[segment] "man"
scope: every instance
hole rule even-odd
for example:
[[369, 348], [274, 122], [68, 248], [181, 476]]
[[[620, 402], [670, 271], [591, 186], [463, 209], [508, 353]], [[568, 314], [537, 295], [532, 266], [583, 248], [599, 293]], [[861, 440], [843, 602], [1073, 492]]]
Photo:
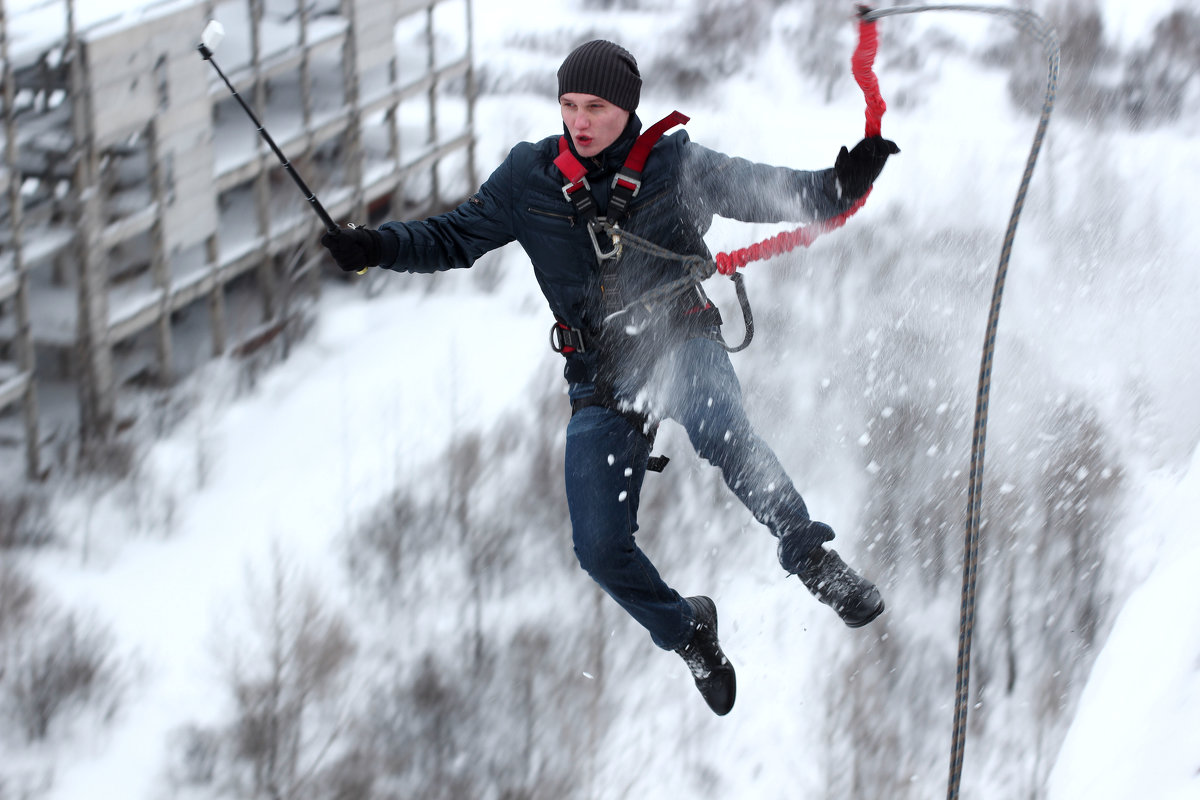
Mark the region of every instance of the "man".
[[[353, 271], [368, 265], [419, 273], [469, 266], [484, 253], [515, 240], [524, 247], [555, 318], [554, 349], [563, 354], [573, 413], [566, 432], [565, 483], [577, 559], [594, 580], [648, 631], [657, 646], [681, 654], [705, 700], [718, 716], [730, 712], [736, 695], [735, 673], [718, 644], [716, 605], [707, 597], [682, 597], [668, 586], [635, 542], [639, 498], [657, 419], [673, 419], [685, 429], [697, 453], [721, 469], [729, 488], [777, 538], [780, 564], [852, 627], [864, 626], [884, 611], [877, 587], [851, 570], [834, 551], [822, 546], [834, 536], [829, 526], [810, 518], [806, 505], [770, 448], [756, 435], [743, 410], [741, 390], [719, 333], [720, 316], [695, 280], [688, 280], [687, 264], [712, 259], [702, 238], [714, 215], [755, 222], [824, 220], [845, 212], [867, 191], [896, 145], [875, 136], [840, 152], [833, 168], [811, 173], [751, 163], [697, 145], [682, 131], [660, 138], [660, 125], [640, 140], [641, 123], [636, 114], [642, 82], [635, 57], [617, 44], [597, 39], [575, 48], [558, 70], [559, 100], [565, 136], [518, 144], [474, 196], [449, 213], [414, 222], [387, 222], [378, 229], [348, 228], [321, 238], [341, 268]], [[640, 301], [668, 287], [681, 287], [652, 303]], [[662, 128], [687, 120], [680, 115], [664, 121]]]

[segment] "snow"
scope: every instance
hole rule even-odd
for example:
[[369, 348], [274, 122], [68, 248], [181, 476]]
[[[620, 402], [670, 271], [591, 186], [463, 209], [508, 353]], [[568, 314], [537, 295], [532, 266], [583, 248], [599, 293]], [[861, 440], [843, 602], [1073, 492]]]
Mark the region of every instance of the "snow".
[[1151, 486], [1162, 494], [1150, 504], [1134, 538], [1146, 542], [1161, 541], [1153, 571], [1128, 599], [1095, 666], [1049, 785], [1049, 799], [1083, 797], [1101, 800], [1136, 797], [1150, 797], [1177, 800], [1200, 797], [1200, 753], [1197, 749], [1196, 720], [1200, 718], [1200, 596], [1194, 590], [1194, 581], [1200, 573], [1200, 544], [1194, 535], [1197, 504], [1200, 499], [1200, 454], [1199, 450], [1184, 476], [1160, 476]]
[[[6, 0], [4, 5], [12, 50], [14, 57], [24, 50], [36, 50], [63, 39], [67, 28], [67, 0]], [[76, 31], [84, 31], [103, 25], [119, 26], [171, 9], [190, 4], [194, 0], [159, 0], [153, 3], [142, 0], [76, 0], [74, 9]], [[196, 31], [196, 44], [201, 32]]]
[[[137, 658], [146, 665], [145, 687], [125, 724], [119, 725], [99, 758], [63, 774], [55, 795], [66, 799], [87, 796], [89, 787], [103, 785], [112, 797], [152, 797], [159, 771], [128, 768], [128, 764], [163, 765], [168, 732], [179, 725], [184, 710], [202, 720], [210, 714], [215, 620], [229, 619], [252, 565], [264, 563], [278, 544], [299, 564], [319, 564], [328, 557], [331, 536], [346, 529], [350, 510], [386, 491], [409, 442], [429, 440], [431, 431], [451, 431], [469, 408], [472, 418], [485, 420], [517, 402], [524, 384], [500, 354], [511, 354], [516, 364], [537, 365], [545, 327], [534, 317], [512, 313], [489, 298], [444, 298], [430, 303], [410, 295], [386, 295], [370, 303], [335, 291], [326, 296], [316, 336], [287, 369], [271, 373], [254, 396], [229, 404], [219, 379], [182, 431], [156, 444], [138, 490], [141, 502], [171, 510], [142, 509], [142, 517], [169, 528], [170, 542], [146, 538], [122, 546], [119, 552], [92, 552], [86, 564], [70, 558], [44, 566], [69, 605], [102, 607], [121, 641], [136, 643]], [[422, 330], [439, 328], [438, 320], [450, 314], [495, 321], [495, 330], [483, 341], [470, 329], [445, 331], [426, 346], [407, 346], [388, 341], [389, 325], [404, 319], [405, 338], [415, 345]], [[83, 537], [129, 525], [128, 497], [116, 496], [74, 511], [88, 514], [73, 526]]]
[[[425, 277], [388, 276], [406, 288], [368, 300], [355, 288], [328, 288], [319, 301], [316, 330], [247, 392], [233, 363], [210, 364], [187, 388], [197, 399], [182, 424], [152, 446], [130, 485], [59, 498], [54, 513], [71, 538], [65, 547], [31, 563], [65, 606], [87, 609], [109, 623], [140, 665], [139, 686], [108, 729], [76, 731], [57, 747], [51, 798], [158, 799], [172, 734], [182, 723], [219, 719], [212, 651], [223, 621], [237, 619], [247, 573], [261, 572], [277, 547], [306, 569], [330, 574], [334, 542], [398, 482], [421, 483], [458, 429], [487, 430], [536, 393], [561, 390], [546, 344], [547, 317], [520, 251], [510, 248], [488, 258], [500, 277], [497, 293], [484, 292], [466, 275], [448, 276], [438, 293], [415, 288]], [[1127, 454], [1129, 498], [1111, 533], [1120, 611], [1102, 645], [1044, 790], [1050, 800], [1145, 798], [1200, 799], [1200, 604], [1192, 584], [1200, 570], [1195, 522], [1200, 504], [1200, 415], [1196, 414], [1193, 346], [1200, 232], [1186, 217], [1197, 175], [1195, 125], [1132, 133], [1087, 130], [1057, 119], [1035, 184], [1060, 186], [1061, 195], [1035, 197], [1018, 243], [999, 346], [995, 396], [1026, 367], [1010, 345], [1035, 341], [1041, 366], [1095, 403]], [[607, 691], [628, 693], [636, 713], [619, 728], [635, 796], [678, 795], [695, 762], [707, 763], [727, 797], [820, 797], [825, 776], [847, 765], [810, 760], [825, 734], [815, 682], [828, 677], [828, 651], [842, 646], [846, 633], [776, 573], [762, 530], [734, 530], [726, 543], [693, 553], [685, 582], [710, 586], [721, 598], [722, 638], [739, 671], [739, 704], [728, 720], [676, 713], [672, 703], [700, 703], [675, 663], [654, 653], [622, 617], [610, 616], [615, 644], [639, 655], [637, 681], [606, 678]], [[883, 127], [902, 147], [864, 211], [839, 236], [904, 223], [921, 240], [923, 224], [972, 208], [971, 219], [1004, 220], [1034, 124], [1007, 104], [1004, 75], [931, 54], [907, 102], [892, 105]], [[691, 136], [708, 145], [770, 162], [822, 168], [862, 118], [858, 98], [844, 94], [821, 105], [808, 84], [777, 78], [787, 59], [770, 47], [717, 95], [680, 100], [647, 86], [645, 117], [678, 105], [692, 114]], [[612, 36], [634, 12], [582, 12], [575, 4], [489, 3], [475, 2], [476, 61], [525, 74], [556, 66], [555, 58], [513, 46], [514, 37], [555, 41], [560, 52], [599, 29]], [[839, 458], [805, 495], [840, 530], [853, 530], [859, 497], [839, 476], [874, 438], [849, 407], [797, 410], [756, 399], [773, 432], [835, 419], [839, 429], [814, 445], [820, 457]], [[1114, 248], [1136, 260], [1116, 283], [1028, 244], [1033, 232], [1072, 205], [1085, 205]], [[514, 140], [558, 131], [554, 104], [532, 92], [485, 99], [479, 105], [480, 161], [486, 171]], [[776, 344], [797, 377], [755, 376], [748, 383], [804, 398], [813, 386], [837, 390], [841, 376], [804, 363], [810, 342], [781, 340], [774, 308], [760, 324], [761, 349]], [[1174, 3], [1109, 0], [1102, 5], [1109, 31], [1125, 44], [1140, 42]], [[720, 222], [708, 238], [714, 248], [745, 244], [768, 229]], [[1086, 184], [1090, 161], [1101, 156], [1125, 180], [1120, 196]], [[908, 309], [982, 321], [982, 301], [950, 294], [940, 309]], [[139, 0], [83, 2], [90, 20], [141, 12]], [[628, 28], [640, 55], [687, 45], [659, 44], [640, 16]], [[540, 599], [564, 607], [585, 603], [582, 579]], [[969, 768], [989, 759], [988, 743], [971, 739], [965, 756]], [[941, 620], [917, 620], [931, 639], [953, 648]], [[979, 43], [990, 29], [976, 20], [964, 24], [963, 40]], [[721, 514], [728, 496], [696, 489], [695, 496]], [[969, 276], [990, 272], [991, 247], [985, 260], [960, 265]], [[606, 671], [583, 659], [578, 675], [590, 683]], [[681, 453], [687, 444], [665, 428], [662, 441]], [[1130, 415], [1130, 395], [1143, 396], [1144, 418]], [[26, 22], [53, 6], [29, 0]], [[835, 313], [813, 303], [814, 328]], [[939, 28], [956, 32], [954, 17], [937, 14]], [[666, 768], [641, 774], [639, 757]], [[882, 92], [896, 91], [881, 61]], [[906, 607], [889, 601], [889, 615], [905, 617]], [[964, 348], [975, 358], [975, 326]], [[823, 272], [819, 249], [807, 267]], [[760, 290], [762, 309], [777, 301]]]
[[1190, 7], [1188, 0], [1102, 0], [1099, 4], [1101, 15], [1105, 22], [1105, 33], [1118, 45], [1124, 47], [1140, 44], [1146, 44], [1155, 25], [1174, 10], [1185, 10]]

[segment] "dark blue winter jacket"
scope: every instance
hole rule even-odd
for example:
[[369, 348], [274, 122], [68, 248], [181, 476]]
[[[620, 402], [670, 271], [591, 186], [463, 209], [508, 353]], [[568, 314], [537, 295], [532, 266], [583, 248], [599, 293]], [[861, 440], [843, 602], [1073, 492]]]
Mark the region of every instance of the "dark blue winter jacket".
[[[394, 270], [421, 273], [469, 267], [484, 253], [516, 240], [527, 254], [552, 312], [563, 323], [585, 331], [599, 331], [604, 313], [599, 284], [600, 270], [586, 224], [578, 219], [575, 208], [563, 194], [564, 176], [553, 163], [558, 153], [558, 135], [534, 143], [520, 142], [473, 196], [452, 211], [417, 222], [387, 222], [379, 228], [383, 235], [383, 266]], [[724, 155], [690, 141], [685, 130], [661, 138], [652, 151], [643, 170], [643, 184], [621, 228], [678, 254], [710, 256], [703, 238], [715, 215], [748, 222], [808, 222], [837, 216], [858, 198], [842, 197], [832, 169], [810, 172], [770, 166]], [[622, 297], [634, 300], [648, 289], [681, 278], [683, 268], [678, 261], [654, 258], [627, 246], [621, 260]], [[640, 132], [641, 122], [631, 114], [629, 125], [614, 144], [593, 158], [576, 157], [588, 168], [588, 180], [602, 215], [607, 203], [610, 184]]]

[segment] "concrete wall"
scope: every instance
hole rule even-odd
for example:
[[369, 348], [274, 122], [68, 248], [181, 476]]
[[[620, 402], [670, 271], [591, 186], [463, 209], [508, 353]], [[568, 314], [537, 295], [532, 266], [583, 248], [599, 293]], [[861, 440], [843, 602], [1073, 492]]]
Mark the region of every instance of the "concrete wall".
[[[132, 379], [169, 384], [177, 371], [178, 318], [200, 307], [206, 316], [211, 356], [224, 353], [279, 323], [295, 281], [318, 291], [323, 252], [316, 244], [323, 225], [226, 84], [196, 49], [208, 19], [220, 20], [228, 31], [213, 59], [335, 221], [364, 221], [386, 210], [412, 217], [451, 205], [475, 187], [470, 0], [168, 0], [76, 31], [74, 0], [64, 0], [66, 26], [60, 37], [33, 44], [8, 35], [20, 19], [0, 15], [5, 108], [0, 247], [0, 454], [24, 444], [27, 475], [40, 474], [45, 433], [39, 433], [38, 387], [52, 376], [74, 385], [79, 421], [68, 435], [82, 443], [106, 441], [114, 432], [122, 389]], [[252, 324], [228, 311], [228, 289], [234, 283], [253, 286], [259, 307]]]

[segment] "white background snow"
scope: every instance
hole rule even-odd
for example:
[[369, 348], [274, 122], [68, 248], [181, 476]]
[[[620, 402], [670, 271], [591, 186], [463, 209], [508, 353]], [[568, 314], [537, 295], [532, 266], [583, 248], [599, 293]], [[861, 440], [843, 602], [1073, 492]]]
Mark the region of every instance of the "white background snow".
[[[556, 358], [545, 346], [548, 317], [522, 253], [509, 247], [488, 265], [505, 276], [494, 293], [485, 293], [464, 273], [446, 277], [435, 295], [413, 288], [423, 277], [389, 276], [400, 287], [370, 301], [354, 288], [330, 287], [321, 298], [315, 331], [248, 394], [233, 391], [234, 366], [216, 363], [179, 391], [193, 393], [196, 407], [166, 438], [153, 445], [134, 485], [58, 498], [54, 512], [69, 544], [31, 564], [61, 602], [106, 622], [139, 663], [136, 687], [110, 726], [78, 726], [45, 750], [19, 754], [34, 775], [47, 762], [55, 766], [49, 797], [141, 800], [166, 796], [162, 778], [171, 732], [183, 722], [213, 720], [223, 712], [212, 650], [215, 633], [239, 617], [248, 574], [263, 572], [273, 549], [317, 576], [334, 573], [333, 542], [398, 481], [420, 481], [428, 462], [464, 423], [482, 429], [530, 401], [530, 391], [559, 392]], [[1121, 606], [1089, 678], [1042, 796], [1051, 800], [1200, 799], [1200, 537], [1200, 413], [1196, 402], [1200, 235], [1193, 194], [1200, 177], [1196, 109], [1176, 124], [1136, 134], [1056, 119], [1036, 184], [1084, 185], [1092, 165], [1102, 162], [1125, 177], [1126, 196], [1091, 198], [1122, 210], [1115, 240], [1131, 254], [1126, 279], [1108, 272], [1095, 281], [1019, 237], [1001, 326], [1033, 340], [1067, 383], [1085, 394], [1120, 432], [1129, 487], [1120, 516], [1112, 520], [1113, 590]], [[611, 617], [614, 637], [644, 662], [629, 675], [608, 675], [607, 691], [627, 693], [643, 716], [625, 723], [628, 748], [658, 768], [628, 778], [629, 797], [676, 795], [685, 764], [705, 760], [733, 798], [822, 797], [821, 777], [838, 763], [813, 764], [809, 752], [822, 727], [819, 704], [796, 688], [823, 671], [827, 653], [849, 635], [795, 583], [779, 581], [763, 531], [737, 533], [728, 554], [751, 548], [754, 571], [671, 565], [681, 591], [714, 574], [722, 603], [723, 639], [739, 668], [741, 696], [729, 719], [688, 716], [691, 733], [656, 708], [700, 703], [674, 656], [657, 653], [626, 620]], [[889, 164], [868, 206], [836, 237], [891, 224], [901, 204], [917, 238], [923, 221], [949, 218], [964, 209], [1001, 231], [1035, 121], [1010, 107], [1002, 74], [948, 60], [914, 101], [892, 104], [883, 128], [904, 150]], [[827, 105], [811, 84], [789, 79], [778, 48], [765, 46], [752, 65], [713, 95], [687, 101], [692, 138], [719, 149], [767, 162], [820, 169], [861, 133], [861, 98], [851, 84]], [[572, 4], [477, 2], [475, 59], [490, 72], [527, 71], [518, 39], [557, 35], [564, 54], [574, 42], [571, 30], [623, 35], [643, 62], [689, 44], [654, 36], [655, 14], [585, 11]], [[553, 98], [526, 94], [482, 97], [477, 113], [478, 157], [486, 173], [515, 141], [556, 133], [560, 126]], [[1102, 8], [1114, 42], [1131, 47], [1177, 2], [1110, 0]], [[859, 545], [838, 481], [797, 478], [812, 505], [836, 524], [848, 553]], [[974, 44], [996, 31], [970, 16], [926, 15], [919, 26], [937, 26]], [[593, 605], [593, 590], [583, 573], [539, 601], [565, 607]], [[1121, 393], [1131, 380], [1151, 397], [1156, 422], [1147, 426], [1127, 416]], [[720, 223], [709, 238], [714, 250], [747, 244], [770, 230]], [[1002, 414], [1006, 382], [1019, 368], [1001, 336], [992, 414]], [[641, 116], [650, 121], [682, 103], [657, 89], [649, 73]], [[84, 2], [87, 14], [137, 13], [135, 0]], [[985, 304], [975, 297], [952, 309], [982, 327]], [[772, 440], [809, 426], [798, 419], [771, 422]], [[922, 734], [949, 743], [952, 686], [947, 686], [945, 727]], [[986, 760], [989, 742], [971, 739], [966, 765]], [[547, 531], [548, 547], [569, 548], [569, 530]], [[878, 67], [885, 98], [890, 92], [885, 52]], [[802, 362], [805, 344], [775, 341]], [[776, 299], [763, 287], [756, 302], [767, 310]], [[821, 379], [800, 366], [797, 382]], [[1028, 214], [1044, 213], [1048, 203], [1034, 201]], [[969, 263], [963, 270], [991, 270], [992, 264]], [[677, 455], [687, 443], [667, 436]], [[167, 528], [169, 537], [137, 534]], [[762, 417], [774, 408], [754, 400]]]

